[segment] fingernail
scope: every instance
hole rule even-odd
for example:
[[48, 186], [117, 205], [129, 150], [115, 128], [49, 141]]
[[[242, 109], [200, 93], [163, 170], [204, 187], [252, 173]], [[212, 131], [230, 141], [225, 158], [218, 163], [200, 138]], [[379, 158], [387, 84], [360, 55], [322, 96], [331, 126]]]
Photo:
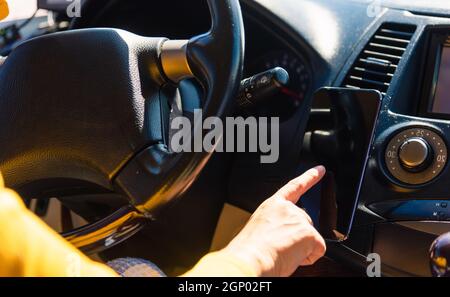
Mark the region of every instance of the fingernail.
[[326, 168], [324, 166], [320, 165], [321, 166], [317, 166], [313, 169], [316, 169], [321, 175], [326, 173]]

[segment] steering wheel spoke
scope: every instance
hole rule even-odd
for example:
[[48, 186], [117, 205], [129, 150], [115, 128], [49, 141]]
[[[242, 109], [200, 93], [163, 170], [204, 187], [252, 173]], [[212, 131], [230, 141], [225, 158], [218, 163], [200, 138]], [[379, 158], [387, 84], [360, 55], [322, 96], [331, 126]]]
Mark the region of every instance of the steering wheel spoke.
[[[234, 97], [237, 92], [242, 77], [244, 53], [244, 35], [243, 22], [239, 2], [232, 0], [208, 0], [212, 19], [212, 26], [209, 32], [192, 38], [188, 41], [184, 40], [167, 41], [162, 45], [161, 62], [163, 71], [170, 80], [175, 83], [192, 76], [198, 79], [206, 91], [206, 98], [203, 110], [204, 118], [212, 116], [223, 118], [228, 112], [233, 104]], [[178, 154], [171, 154], [164, 145], [154, 145], [143, 152], [132, 161], [128, 165], [117, 178], [117, 182], [121, 189], [127, 193], [133, 203], [139, 210], [153, 215], [171, 201], [182, 195], [194, 181], [209, 159], [211, 152], [203, 152], [199, 153], [185, 152]], [[193, 126], [194, 133], [202, 128]]]

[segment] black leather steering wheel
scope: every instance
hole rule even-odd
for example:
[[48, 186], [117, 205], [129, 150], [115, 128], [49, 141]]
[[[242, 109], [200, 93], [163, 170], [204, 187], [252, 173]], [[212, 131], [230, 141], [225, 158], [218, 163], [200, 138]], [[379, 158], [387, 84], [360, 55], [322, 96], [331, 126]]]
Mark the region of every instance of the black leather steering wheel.
[[62, 235], [85, 252], [97, 252], [119, 243], [133, 235], [150, 219], [156, 218], [164, 206], [184, 193], [194, 181], [209, 159], [211, 152], [174, 154], [167, 149], [167, 132], [170, 110], [168, 103], [175, 94], [167, 88], [188, 77], [196, 77], [203, 87], [207, 96], [202, 110], [205, 118], [211, 116], [223, 117], [232, 106], [242, 75], [244, 51], [244, 30], [239, 0], [208, 0], [212, 19], [212, 26], [209, 32], [186, 41], [141, 37], [125, 31], [112, 29], [86, 29], [48, 35], [25, 42], [14, 50], [0, 69], [0, 167], [7, 185], [26, 197], [56, 197], [91, 190], [125, 194], [130, 204], [102, 220]]

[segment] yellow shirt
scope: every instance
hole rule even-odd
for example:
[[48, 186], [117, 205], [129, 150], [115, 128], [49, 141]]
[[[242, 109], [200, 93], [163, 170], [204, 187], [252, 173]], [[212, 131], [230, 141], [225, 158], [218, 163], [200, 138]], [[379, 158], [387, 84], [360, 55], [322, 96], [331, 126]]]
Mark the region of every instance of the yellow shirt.
[[26, 208], [19, 196], [11, 190], [3, 188], [3, 181], [0, 175], [0, 276], [117, 276], [115, 272], [105, 265], [92, 261], [69, 243]]
[[[106, 265], [93, 261], [83, 254], [48, 226], [34, 214], [27, 209], [22, 200], [14, 191], [4, 188], [3, 181], [0, 173], [0, 276], [34, 276], [58, 277], [65, 276], [71, 277], [84, 276], [118, 276], [115, 272]], [[191, 277], [204, 276], [224, 276], [251, 277], [256, 276], [252, 268], [229, 255], [225, 256], [218, 251], [205, 256], [194, 268], [183, 276]]]
[[4, 0], [0, 0], [0, 20], [2, 20], [8, 16], [9, 14], [9, 10], [7, 2]]

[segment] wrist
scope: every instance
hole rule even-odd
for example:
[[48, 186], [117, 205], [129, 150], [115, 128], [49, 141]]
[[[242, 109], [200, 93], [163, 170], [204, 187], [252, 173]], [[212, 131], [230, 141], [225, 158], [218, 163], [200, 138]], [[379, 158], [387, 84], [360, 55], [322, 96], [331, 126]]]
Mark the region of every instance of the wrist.
[[249, 265], [248, 262], [244, 261], [237, 257], [233, 253], [229, 253], [223, 250], [211, 253], [205, 256], [189, 271], [181, 276], [186, 277], [206, 277], [204, 276], [213, 277], [255, 277], [259, 276], [255, 271], [253, 265]]
[[268, 255], [269, 253], [262, 252], [260, 249], [252, 246], [232, 243], [219, 252], [230, 257], [232, 257], [252, 268], [252, 269], [258, 277], [263, 277], [274, 276], [274, 264], [275, 262], [272, 256]]

